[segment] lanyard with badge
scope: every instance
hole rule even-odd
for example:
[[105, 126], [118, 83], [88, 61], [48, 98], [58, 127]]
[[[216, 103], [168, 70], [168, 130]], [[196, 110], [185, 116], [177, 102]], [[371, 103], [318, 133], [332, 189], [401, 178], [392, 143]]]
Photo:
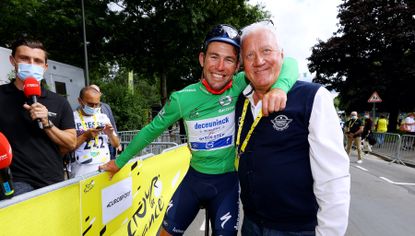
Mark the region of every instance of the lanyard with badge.
[[[88, 128], [85, 121], [81, 111], [79, 109], [78, 112], [81, 122], [81, 124], [85, 131], [88, 129]], [[94, 138], [95, 140], [95, 144], [94, 146], [98, 147], [98, 135]], [[95, 114], [93, 115], [94, 123], [94, 124], [98, 124], [97, 122], [97, 118]]]
[[259, 122], [262, 117], [262, 110], [260, 110], [254, 121], [251, 126], [241, 146], [240, 151], [238, 151], [241, 141], [241, 134], [247, 112], [247, 110], [249, 102], [248, 98], [245, 98], [244, 104], [239, 124], [238, 129], [236, 140], [236, 151], [235, 166], [237, 170], [239, 166], [239, 159], [241, 154], [245, 152], [246, 147], [250, 139], [255, 128]]

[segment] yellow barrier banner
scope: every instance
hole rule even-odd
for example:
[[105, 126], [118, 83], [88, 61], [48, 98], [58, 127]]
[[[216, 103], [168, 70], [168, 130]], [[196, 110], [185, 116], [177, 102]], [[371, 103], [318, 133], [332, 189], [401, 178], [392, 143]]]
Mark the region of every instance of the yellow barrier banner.
[[115, 175], [111, 181], [108, 181], [108, 174], [101, 174], [81, 181], [80, 187], [82, 211], [82, 235], [156, 235], [160, 226], [171, 197], [183, 178], [189, 168], [190, 154], [187, 147], [182, 147], [170, 151], [147, 159], [143, 161], [137, 161], [128, 164], [124, 167]]
[[98, 174], [61, 188], [8, 206], [0, 209], [0, 219], [1, 225], [0, 236], [41, 235], [57, 235], [61, 236], [86, 235], [123, 235], [156, 235], [160, 226], [171, 197], [188, 170], [191, 155], [187, 146], [182, 146], [159, 155], [153, 156], [144, 160], [140, 160], [129, 163], [124, 167], [110, 180], [108, 173]]
[[73, 184], [45, 194], [38, 196], [29, 199], [9, 206], [4, 208], [0, 208], [0, 223], [1, 221], [0, 232], [0, 236], [26, 236], [24, 235], [37, 236], [53, 235], [66, 236], [80, 235], [80, 213], [79, 184]]

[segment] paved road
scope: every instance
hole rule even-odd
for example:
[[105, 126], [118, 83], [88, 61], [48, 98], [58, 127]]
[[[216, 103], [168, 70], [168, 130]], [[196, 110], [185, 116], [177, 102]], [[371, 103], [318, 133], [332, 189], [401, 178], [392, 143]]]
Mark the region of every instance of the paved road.
[[[352, 153], [350, 168], [352, 178], [351, 193], [352, 194], [350, 211], [349, 224], [346, 234], [348, 236], [404, 236], [415, 235], [415, 169], [395, 164], [390, 164], [371, 155], [367, 156], [362, 164], [355, 163], [356, 157]], [[200, 211], [197, 217], [186, 232], [185, 236], [204, 236], [204, 211]]]

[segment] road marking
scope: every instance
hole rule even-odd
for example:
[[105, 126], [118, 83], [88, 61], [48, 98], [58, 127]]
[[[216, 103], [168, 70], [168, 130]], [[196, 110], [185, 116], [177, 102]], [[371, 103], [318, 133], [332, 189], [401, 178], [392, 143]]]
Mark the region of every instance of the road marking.
[[381, 179], [389, 183], [397, 185], [404, 185], [415, 186], [415, 183], [411, 183], [399, 182], [395, 182], [384, 177], [378, 177]]
[[200, 231], [205, 231], [205, 219], [204, 219], [202, 224], [200, 228]]
[[356, 165], [356, 167], [364, 171], [368, 171], [368, 170], [360, 166]]

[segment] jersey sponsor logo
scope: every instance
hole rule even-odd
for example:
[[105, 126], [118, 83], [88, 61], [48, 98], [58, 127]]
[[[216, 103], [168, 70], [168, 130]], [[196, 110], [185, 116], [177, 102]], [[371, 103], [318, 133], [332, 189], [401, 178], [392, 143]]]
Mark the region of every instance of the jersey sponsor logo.
[[178, 93], [192, 92], [196, 92], [196, 89], [183, 89], [177, 92]]
[[233, 138], [232, 136], [229, 136], [222, 138], [215, 141], [205, 142], [191, 142], [191, 145], [192, 149], [203, 150], [215, 149], [224, 147], [228, 146], [232, 144]]
[[232, 217], [230, 213], [230, 212], [228, 212], [219, 219], [222, 221], [221, 226], [223, 229], [224, 227], [228, 220], [229, 221]]
[[234, 112], [224, 115], [206, 119], [194, 121], [185, 121], [188, 128], [188, 134], [190, 146], [192, 150], [205, 150], [219, 149], [228, 147], [233, 146], [234, 134]]
[[234, 110], [234, 106], [229, 106], [231, 107], [228, 107], [221, 109], [218, 110], [219, 113], [227, 112], [232, 111]]
[[291, 123], [293, 119], [289, 119], [287, 116], [283, 115], [278, 115], [272, 120], [271, 121], [273, 125], [273, 128], [278, 131], [282, 131], [288, 128], [290, 123]]
[[164, 107], [159, 111], [158, 116], [162, 119], [165, 114], [165, 111]]
[[168, 205], [167, 207], [166, 214], [167, 215], [169, 211], [173, 206], [174, 205], [172, 200], [171, 200]]
[[222, 97], [219, 99], [219, 103], [223, 108], [223, 106], [227, 106], [227, 105], [231, 104], [232, 100], [232, 97], [228, 95], [224, 97]]
[[199, 117], [199, 113], [197, 108], [193, 110], [189, 113], [189, 118], [192, 119], [197, 119], [195, 118]]
[[224, 124], [229, 123], [229, 117], [225, 117], [225, 118], [219, 120], [219, 119], [214, 120], [216, 121], [212, 121], [201, 123], [196, 123], [194, 127], [196, 129], [213, 128], [211, 127], [219, 126]]
[[180, 229], [176, 229], [175, 226], [172, 230], [173, 232], [183, 234], [184, 232], [184, 230]]

